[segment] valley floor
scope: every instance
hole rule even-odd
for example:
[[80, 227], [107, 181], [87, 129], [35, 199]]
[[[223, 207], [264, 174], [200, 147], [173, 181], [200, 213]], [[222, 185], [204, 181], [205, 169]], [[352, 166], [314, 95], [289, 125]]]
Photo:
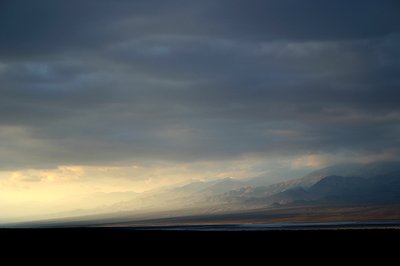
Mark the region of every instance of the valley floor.
[[119, 223], [105, 224], [100, 226], [114, 227], [139, 226], [165, 226], [200, 225], [233, 224], [270, 224], [293, 223], [321, 223], [344, 222], [393, 222], [400, 221], [400, 204], [394, 204], [392, 205], [358, 206], [333, 206], [309, 205], [293, 205], [289, 207], [282, 207], [263, 209], [259, 209], [250, 211], [233, 213], [209, 215], [187, 216], [127, 222]]

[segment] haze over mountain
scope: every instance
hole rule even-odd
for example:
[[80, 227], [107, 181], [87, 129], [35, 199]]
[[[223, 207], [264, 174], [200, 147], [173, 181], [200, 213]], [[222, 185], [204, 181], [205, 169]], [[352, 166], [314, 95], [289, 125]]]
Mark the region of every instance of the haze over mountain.
[[[400, 162], [377, 162], [365, 164], [343, 164], [331, 166], [314, 171], [303, 177], [267, 186], [258, 186], [260, 178], [237, 180], [230, 178], [226, 178], [210, 181], [198, 181], [172, 188], [161, 189], [144, 193], [111, 193], [107, 195], [96, 195], [100, 197], [110, 197], [114, 200], [96, 208], [83, 208], [63, 213], [58, 213], [41, 217], [48, 218], [73, 217], [77, 220], [91, 220], [95, 223], [112, 218], [115, 222], [125, 220], [135, 220], [145, 217], [172, 217], [176, 215], [205, 215], [235, 212], [246, 212], [259, 209], [273, 209], [304, 204], [309, 204], [322, 207], [341, 206], [351, 206], [355, 207], [400, 204]], [[37, 217], [32, 217], [31, 220], [37, 220]], [[87, 215], [101, 215], [99, 217]]]

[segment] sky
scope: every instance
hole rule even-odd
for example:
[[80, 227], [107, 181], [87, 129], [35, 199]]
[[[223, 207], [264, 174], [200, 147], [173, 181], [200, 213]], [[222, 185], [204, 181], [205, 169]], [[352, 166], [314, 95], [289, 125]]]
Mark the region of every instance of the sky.
[[400, 160], [400, 3], [396, 0], [204, 0], [200, 1], [166, 0], [1, 0], [0, 5], [0, 209], [0, 217], [26, 214], [29, 205], [33, 213], [46, 212], [60, 203], [90, 194], [133, 191], [142, 192], [192, 181], [231, 177], [240, 179], [263, 175], [267, 178], [284, 180], [327, 165], [351, 161]]

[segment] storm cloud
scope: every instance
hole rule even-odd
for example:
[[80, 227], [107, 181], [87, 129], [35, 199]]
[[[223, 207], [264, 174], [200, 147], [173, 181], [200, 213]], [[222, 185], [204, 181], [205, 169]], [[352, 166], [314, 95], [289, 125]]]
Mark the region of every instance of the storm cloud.
[[42, 168], [73, 164], [123, 164], [135, 161], [169, 161], [226, 160], [247, 154], [263, 157], [325, 153], [379, 154], [391, 150], [395, 157], [399, 155], [400, 139], [400, 5], [397, 0], [336, 1], [297, 0], [249, 0], [162, 1], [158, 0], [137, 1], [117, 0], [53, 1], [6, 0], [0, 3], [0, 166], [4, 168]]

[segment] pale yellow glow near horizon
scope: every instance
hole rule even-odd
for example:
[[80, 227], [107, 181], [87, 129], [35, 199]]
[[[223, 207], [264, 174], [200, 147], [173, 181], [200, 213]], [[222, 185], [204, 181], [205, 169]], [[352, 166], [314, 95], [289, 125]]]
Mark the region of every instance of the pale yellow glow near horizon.
[[207, 161], [184, 163], [159, 162], [125, 165], [102, 165], [98, 166], [76, 165], [59, 166], [53, 169], [28, 169], [9, 171], [0, 171], [0, 221], [3, 217], [28, 215], [43, 213], [59, 212], [76, 209], [90, 209], [115, 203], [120, 198], [110, 199], [106, 194], [115, 193], [144, 193], [170, 187], [183, 185], [195, 181], [203, 181], [220, 179], [228, 177], [239, 179], [255, 177], [262, 175], [268, 178], [276, 178], [269, 170], [279, 165], [294, 170], [311, 170], [326, 166], [334, 160], [334, 156], [312, 154], [274, 160], [257, 156], [246, 156], [225, 161]]
[[209, 180], [231, 177], [240, 179], [258, 174], [252, 169], [256, 163], [249, 159], [242, 159], [237, 161], [221, 162], [171, 163], [160, 162], [151, 164], [139, 164], [124, 166], [92, 166], [76, 165], [62, 166], [52, 169], [29, 169], [0, 172], [0, 220], [4, 216], [16, 215], [18, 216], [34, 214], [36, 209], [42, 213], [60, 211], [77, 208], [94, 208], [108, 203], [101, 198], [99, 193], [127, 192], [142, 193], [172, 186], [183, 185], [192, 181]]

